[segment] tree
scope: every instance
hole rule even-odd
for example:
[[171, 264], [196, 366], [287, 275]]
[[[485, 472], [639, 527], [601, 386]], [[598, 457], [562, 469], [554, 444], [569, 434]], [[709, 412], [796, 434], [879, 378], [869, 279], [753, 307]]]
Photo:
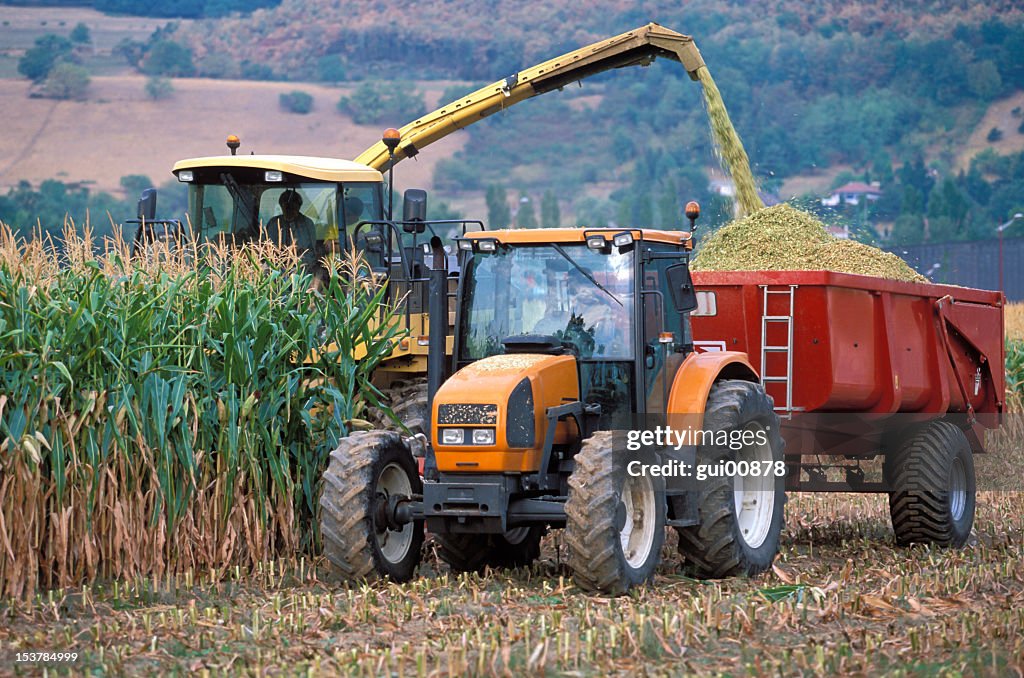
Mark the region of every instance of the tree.
[[288, 93], [283, 93], [279, 95], [279, 103], [282, 109], [289, 112], [299, 114], [307, 114], [313, 109], [313, 97], [309, 94], [303, 91], [296, 90]]
[[123, 38], [113, 47], [112, 52], [113, 55], [122, 57], [130, 66], [137, 68], [146, 52], [146, 43], [128, 38]]
[[495, 184], [488, 186], [486, 196], [486, 201], [488, 213], [488, 226], [492, 229], [508, 228], [511, 224], [511, 212], [508, 206], [506, 192], [503, 186]]
[[41, 83], [48, 77], [51, 71], [58, 62], [69, 57], [72, 51], [72, 44], [67, 38], [53, 34], [47, 34], [36, 39], [33, 47], [27, 50], [18, 63], [18, 72], [36, 83]]
[[148, 77], [145, 87], [145, 92], [148, 98], [154, 101], [162, 100], [170, 98], [174, 92], [174, 88], [171, 80], [165, 77], [157, 76]]
[[145, 175], [130, 175], [122, 176], [119, 182], [129, 200], [136, 198], [140, 195], [143, 190], [153, 187], [154, 185], [151, 179]]
[[427, 112], [423, 95], [408, 83], [394, 83], [389, 85], [380, 83], [363, 83], [349, 96], [342, 96], [336, 107], [340, 113], [351, 116], [356, 124], [392, 124], [396, 126], [403, 121], [418, 117]]
[[526, 193], [522, 192], [519, 199], [519, 208], [516, 215], [516, 227], [524, 229], [530, 229], [537, 228], [537, 221], [532, 201]]
[[74, 99], [79, 100], [84, 99], [90, 82], [88, 72], [82, 67], [75, 64], [63, 62], [56, 65], [51, 71], [44, 84], [44, 92], [47, 97], [58, 99]]
[[559, 204], [555, 194], [551, 189], [547, 189], [543, 195], [541, 205], [541, 223], [543, 228], [556, 228], [560, 226], [561, 222]]
[[158, 75], [174, 77], [187, 77], [194, 74], [195, 68], [192, 60], [193, 55], [190, 49], [178, 43], [168, 40], [159, 40], [152, 45], [147, 52], [142, 64], [142, 72], [149, 75]]
[[969, 89], [975, 96], [984, 101], [988, 101], [997, 97], [1003, 89], [1003, 83], [997, 67], [991, 60], [985, 60], [967, 65], [967, 80]]
[[71, 42], [83, 45], [91, 43], [91, 34], [87, 25], [82, 22], [78, 22], [72, 30], [69, 36]]
[[918, 214], [902, 214], [896, 220], [890, 234], [890, 239], [894, 244], [903, 245], [917, 244], [923, 241], [924, 237], [924, 223], [922, 217]]

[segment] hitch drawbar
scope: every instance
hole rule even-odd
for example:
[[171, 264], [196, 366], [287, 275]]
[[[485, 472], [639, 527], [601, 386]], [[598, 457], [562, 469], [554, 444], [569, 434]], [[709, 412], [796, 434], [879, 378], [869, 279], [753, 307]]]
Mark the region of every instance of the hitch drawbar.
[[502, 532], [514, 527], [540, 523], [552, 525], [565, 525], [565, 497], [555, 496], [510, 499], [493, 483], [455, 483], [429, 482], [424, 484], [424, 495], [406, 495], [379, 496], [375, 512], [375, 521], [378, 526], [397, 531], [404, 525], [417, 520], [426, 520], [430, 529], [435, 532], [456, 531]]

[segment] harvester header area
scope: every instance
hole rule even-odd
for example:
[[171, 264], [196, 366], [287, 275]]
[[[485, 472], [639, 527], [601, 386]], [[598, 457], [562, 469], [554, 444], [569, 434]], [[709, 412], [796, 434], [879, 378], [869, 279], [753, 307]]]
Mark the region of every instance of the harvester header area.
[[446, 105], [399, 129], [400, 141], [391, 158], [388, 147], [382, 139], [358, 156], [356, 160], [381, 170], [405, 158], [413, 157], [426, 146], [483, 118], [533, 96], [560, 89], [566, 85], [615, 68], [649, 65], [656, 58], [667, 58], [681, 63], [693, 81], [698, 79], [697, 72], [705, 63], [692, 37], [677, 32], [654, 23], [641, 27], [578, 49], [506, 77]]

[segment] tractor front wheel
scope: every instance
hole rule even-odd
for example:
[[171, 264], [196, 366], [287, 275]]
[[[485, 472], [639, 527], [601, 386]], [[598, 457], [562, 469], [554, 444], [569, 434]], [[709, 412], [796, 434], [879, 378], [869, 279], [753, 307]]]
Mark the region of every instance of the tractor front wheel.
[[575, 456], [575, 468], [568, 480], [569, 492], [565, 508], [567, 519], [565, 538], [568, 545], [568, 562], [577, 584], [585, 590], [619, 594], [650, 579], [659, 563], [666, 519], [664, 482], [663, 478], [644, 475], [636, 476], [627, 475], [624, 454], [616, 454], [613, 449], [612, 431], [602, 431], [583, 441], [580, 451]]
[[[778, 551], [784, 518], [785, 491], [785, 469], [779, 421], [770, 398], [759, 384], [737, 380], [720, 380], [712, 387], [706, 404], [703, 428], [708, 431], [728, 431], [729, 441], [719, 439], [697, 448], [697, 464], [707, 469], [707, 480], [698, 479], [699, 523], [694, 526], [678, 528], [680, 553], [686, 560], [690, 572], [699, 578], [720, 578], [736, 575], [755, 575], [770, 568]], [[732, 448], [731, 440], [749, 443], [737, 450]], [[729, 476], [727, 471], [745, 471]]]
[[422, 519], [400, 525], [389, 519], [398, 501], [422, 494], [422, 485], [414, 458], [400, 435], [391, 431], [368, 431], [355, 433], [343, 439], [332, 453], [325, 475], [321, 501], [321, 530], [324, 552], [333, 572], [345, 580], [373, 579], [379, 577], [401, 582], [411, 579], [420, 558], [424, 534]]

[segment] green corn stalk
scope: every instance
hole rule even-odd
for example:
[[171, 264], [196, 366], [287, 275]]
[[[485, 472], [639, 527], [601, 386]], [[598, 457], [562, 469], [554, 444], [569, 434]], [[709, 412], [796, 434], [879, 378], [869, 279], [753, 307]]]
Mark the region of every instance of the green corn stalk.
[[[193, 566], [225, 570], [234, 565], [251, 567], [262, 558], [314, 550], [319, 479], [327, 459], [361, 402], [378, 403], [370, 376], [398, 335], [382, 286], [340, 271], [321, 290], [311, 293], [311, 278], [252, 256], [212, 261], [194, 252], [184, 259], [130, 260], [113, 247], [96, 257], [62, 262], [55, 251], [42, 258], [30, 243], [15, 243], [0, 225], [0, 477], [15, 478], [0, 497], [6, 543], [12, 544], [14, 558], [0, 548], [0, 595], [28, 596], [36, 586], [77, 585], [88, 572], [80, 542], [88, 539], [102, 558], [93, 573], [111, 577], [143, 577]], [[64, 512], [85, 530], [61, 553], [32, 535], [49, 533], [49, 524]], [[240, 533], [248, 521], [255, 522], [255, 541], [220, 552], [228, 532]], [[356, 361], [352, 354], [358, 344], [366, 349], [366, 358]], [[142, 520], [117, 528], [135, 515]]]

